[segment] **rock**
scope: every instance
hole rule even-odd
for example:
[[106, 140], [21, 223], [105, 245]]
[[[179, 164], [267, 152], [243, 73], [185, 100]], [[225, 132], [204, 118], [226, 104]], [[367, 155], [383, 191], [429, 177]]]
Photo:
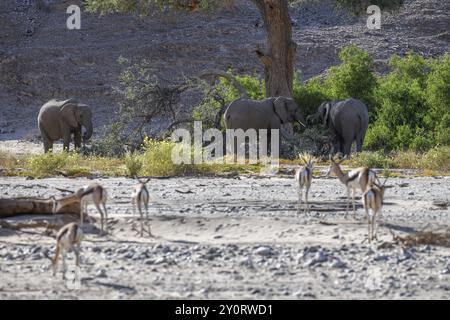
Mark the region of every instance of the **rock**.
[[273, 255], [274, 253], [272, 249], [273, 248], [267, 247], [258, 247], [254, 252], [254, 254], [258, 255], [265, 256], [265, 257]]
[[100, 253], [102, 251], [101, 247], [96, 246], [91, 249], [92, 251], [92, 252], [96, 253]]
[[154, 261], [155, 266], [156, 265], [162, 264], [166, 262], [166, 259], [164, 257], [160, 257], [158, 258]]
[[306, 267], [311, 267], [319, 263], [322, 263], [327, 261], [329, 256], [322, 251], [318, 251], [314, 257], [306, 262], [304, 265]]
[[38, 253], [34, 253], [36, 254], [32, 254], [30, 258], [32, 260], [39, 260], [43, 258], [42, 254]]
[[107, 277], [106, 270], [102, 269], [100, 270], [99, 270], [95, 276], [98, 278], [105, 278]]
[[322, 251], [318, 251], [315, 256], [314, 259], [319, 263], [320, 263], [324, 262], [328, 260], [328, 255]]
[[40, 252], [42, 248], [40, 246], [36, 245], [34, 246], [32, 246], [30, 250], [30, 254], [34, 254]]
[[151, 265], [155, 264], [155, 261], [152, 259], [148, 259], [150, 260], [146, 260], [144, 263], [147, 265]]
[[334, 259], [334, 261], [332, 262], [330, 266], [331, 268], [342, 269], [347, 267], [347, 265], [339, 259]]
[[254, 266], [252, 260], [250, 256], [247, 256], [249, 257], [243, 259], [239, 262], [239, 266], [244, 266], [250, 268], [254, 268]]
[[388, 256], [384, 255], [378, 255], [374, 257], [373, 260], [376, 261], [386, 261], [390, 258]]
[[440, 272], [442, 273], [440, 274], [446, 275], [450, 274], [450, 268], [448, 267], [446, 268]]

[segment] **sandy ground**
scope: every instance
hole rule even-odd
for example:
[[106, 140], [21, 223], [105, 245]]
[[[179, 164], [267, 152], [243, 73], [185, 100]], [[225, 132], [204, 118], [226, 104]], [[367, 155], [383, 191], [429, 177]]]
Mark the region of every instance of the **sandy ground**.
[[[363, 210], [358, 199], [357, 218], [345, 217], [345, 194], [343, 186], [335, 179], [315, 179], [311, 191], [312, 215], [308, 217], [304, 215], [296, 216], [296, 193], [293, 178], [259, 178], [241, 177], [236, 179], [224, 178], [178, 178], [163, 180], [151, 180], [148, 185], [152, 198], [150, 210], [151, 230], [155, 237], [140, 238], [136, 230], [139, 222], [130, 205], [130, 194], [134, 180], [123, 178], [98, 179], [110, 193], [108, 203], [110, 235], [102, 236], [99, 232], [99, 215], [92, 206], [89, 213], [97, 221], [83, 225], [86, 236], [83, 246], [81, 270], [74, 274], [72, 253], [68, 255], [69, 280], [62, 280], [62, 272], [53, 278], [47, 256], [53, 255], [55, 239], [45, 235], [42, 229], [30, 229], [18, 232], [0, 228], [0, 299], [24, 298], [113, 299], [167, 299], [171, 298], [204, 299], [335, 299], [370, 298], [393, 299], [450, 299], [450, 248], [424, 246], [405, 250], [397, 246], [382, 250], [381, 243], [393, 240], [388, 228], [401, 236], [428, 227], [434, 230], [447, 229], [450, 223], [450, 210], [432, 205], [435, 200], [450, 201], [450, 178], [392, 178], [389, 183], [395, 187], [388, 190], [379, 235], [379, 241], [373, 244], [363, 243], [367, 231]], [[45, 197], [60, 193], [54, 187], [73, 189], [86, 183], [90, 180], [58, 178], [28, 181], [24, 178], [0, 178], [1, 197], [30, 196]], [[52, 219], [64, 223], [76, 217], [59, 216]], [[8, 219], [8, 221], [28, 220], [32, 217], [25, 216]], [[46, 216], [33, 219], [50, 219]]]

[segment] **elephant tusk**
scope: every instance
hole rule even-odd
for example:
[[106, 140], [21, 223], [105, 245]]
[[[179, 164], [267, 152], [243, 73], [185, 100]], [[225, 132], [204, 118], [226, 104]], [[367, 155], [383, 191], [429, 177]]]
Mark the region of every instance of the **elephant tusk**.
[[300, 125], [306, 128], [308, 127], [303, 123], [304, 122], [299, 121], [297, 121]]

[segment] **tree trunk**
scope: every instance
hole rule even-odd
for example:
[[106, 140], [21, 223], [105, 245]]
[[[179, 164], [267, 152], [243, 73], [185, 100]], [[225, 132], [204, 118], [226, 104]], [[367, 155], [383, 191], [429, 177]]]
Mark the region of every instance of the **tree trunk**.
[[[53, 207], [53, 201], [49, 199], [21, 198], [14, 199], [0, 199], [0, 218], [12, 217], [13, 216], [26, 214], [45, 215], [51, 215]], [[80, 214], [80, 208], [79, 203], [73, 203], [75, 204], [68, 205], [62, 208], [56, 213], [61, 213]]]
[[287, 0], [252, 0], [258, 8], [263, 18], [267, 32], [267, 48], [264, 52], [260, 47], [256, 51], [257, 56], [264, 65], [265, 73], [265, 77], [266, 97], [272, 97], [283, 96], [292, 97], [293, 93], [294, 64], [297, 45], [292, 39], [292, 33], [291, 20], [289, 14]]

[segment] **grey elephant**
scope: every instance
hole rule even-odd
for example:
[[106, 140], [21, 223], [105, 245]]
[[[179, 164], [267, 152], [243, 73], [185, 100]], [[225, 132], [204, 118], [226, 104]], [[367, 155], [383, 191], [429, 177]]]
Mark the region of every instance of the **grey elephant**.
[[356, 148], [357, 152], [361, 152], [369, 121], [369, 116], [367, 106], [362, 102], [352, 98], [341, 101], [327, 101], [322, 103], [315, 114], [307, 117], [307, 123], [321, 122], [323, 126], [329, 129], [333, 143], [333, 149], [334, 153], [340, 152], [344, 155], [350, 155], [352, 143], [356, 140]]
[[[92, 119], [92, 113], [88, 105], [78, 103], [75, 99], [70, 99], [63, 101], [55, 100], [53, 99], [44, 104], [41, 108], [38, 117], [38, 125], [44, 145], [44, 151], [47, 152], [53, 148], [53, 142], [62, 138], [64, 150], [68, 151], [71, 140], [72, 134], [74, 135], [74, 144], [76, 149], [81, 147], [82, 138], [84, 142], [85, 142], [91, 138], [93, 132]], [[82, 137], [82, 126], [86, 130], [84, 135]]]
[[305, 119], [299, 107], [292, 98], [282, 97], [274, 97], [261, 100], [239, 99], [234, 101], [229, 105], [224, 114], [225, 125], [227, 129], [242, 129], [244, 130], [253, 129], [257, 130], [262, 129], [280, 129], [283, 124], [298, 122], [305, 126]]

